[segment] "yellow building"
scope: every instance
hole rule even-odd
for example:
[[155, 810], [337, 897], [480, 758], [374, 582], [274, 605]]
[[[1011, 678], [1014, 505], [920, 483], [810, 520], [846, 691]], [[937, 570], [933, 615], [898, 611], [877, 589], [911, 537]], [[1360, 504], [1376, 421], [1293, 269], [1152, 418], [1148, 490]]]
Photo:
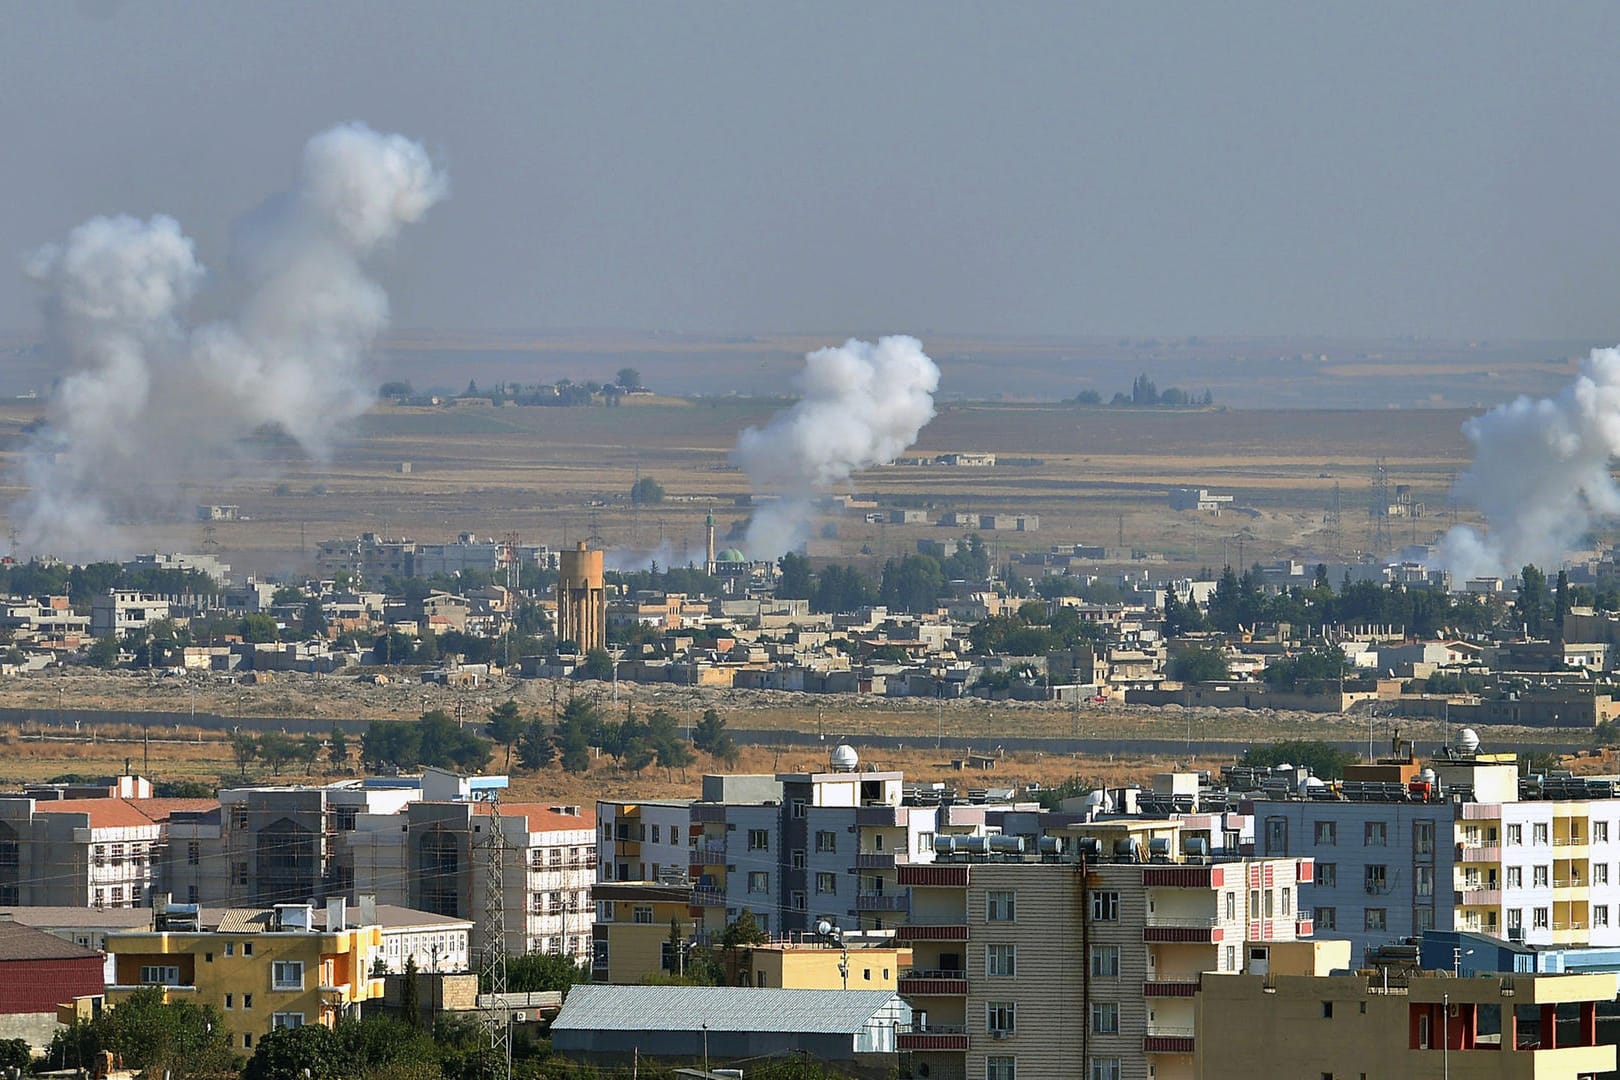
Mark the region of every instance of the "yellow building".
[[330, 1026], [363, 1002], [383, 997], [383, 979], [369, 976], [383, 949], [381, 926], [347, 927], [340, 902], [320, 914], [308, 905], [279, 905], [273, 909], [228, 909], [211, 926], [204, 926], [195, 912], [158, 912], [154, 931], [109, 933], [105, 941], [116, 976], [105, 992], [111, 1007], [141, 988], [161, 985], [168, 1000], [187, 999], [216, 1008], [230, 1031], [232, 1045], [250, 1054], [258, 1039], [276, 1028], [318, 1023]]
[[682, 971], [685, 959], [685, 949], [672, 943], [672, 923], [674, 928], [674, 940], [682, 945], [693, 938], [697, 923], [692, 916], [695, 900], [693, 886], [628, 881], [597, 883], [591, 890], [598, 911], [593, 929], [592, 980], [597, 982], [627, 984], [640, 982], [646, 976]]
[[896, 990], [901, 973], [912, 966], [912, 949], [906, 948], [853, 946], [846, 951], [828, 944], [782, 942], [750, 947], [740, 962], [739, 981], [753, 986], [788, 989]]
[[1615, 1070], [1616, 1046], [1597, 1044], [1596, 1006], [1615, 997], [1618, 977], [1613, 973], [1582, 975], [1508, 975], [1461, 979], [1431, 973], [1394, 975], [1218, 974], [1205, 972], [1196, 999], [1196, 1075], [1202, 1080], [1251, 1080], [1255, 1076], [1342, 1078], [1464, 1080], [1570, 1080]]

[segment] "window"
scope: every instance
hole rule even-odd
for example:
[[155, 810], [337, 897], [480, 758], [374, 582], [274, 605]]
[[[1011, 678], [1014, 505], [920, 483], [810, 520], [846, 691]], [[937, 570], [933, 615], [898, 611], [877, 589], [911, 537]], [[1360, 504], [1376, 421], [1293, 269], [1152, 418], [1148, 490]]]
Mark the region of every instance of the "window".
[[987, 921], [1015, 921], [1015, 892], [1011, 890], [989, 890], [987, 904]]
[[791, 893], [791, 909], [797, 911], [805, 911], [807, 908], [807, 902], [806, 893], [802, 891], [795, 891]]
[[1517, 908], [1507, 909], [1506, 916], [1506, 924], [1509, 931], [1522, 930], [1523, 921], [1522, 918], [1522, 909]]
[[1292, 890], [1286, 887], [1279, 890], [1280, 908], [1280, 915], [1286, 918], [1291, 916], [1292, 912]]
[[1380, 908], [1369, 908], [1365, 910], [1364, 929], [1368, 931], [1381, 931], [1387, 929], [1387, 916], [1386, 909]]
[[1089, 1062], [1088, 1080], [1121, 1080], [1121, 1062], [1119, 1058], [1091, 1058]]
[[1315, 843], [1319, 846], [1336, 846], [1336, 822], [1330, 821], [1315, 821]]
[[300, 961], [278, 961], [273, 963], [272, 970], [272, 985], [275, 990], [302, 990], [304, 981], [304, 964]]
[[1237, 918], [1236, 911], [1236, 895], [1234, 891], [1227, 891], [1225, 894], [1225, 917], [1227, 921], [1233, 921]]
[[1278, 817], [1266, 818], [1265, 827], [1265, 855], [1287, 855], [1287, 822], [1285, 818]]
[[235, 955], [235, 942], [231, 941], [227, 941], [224, 946], [224, 955], [230, 957]]
[[1434, 870], [1432, 866], [1421, 865], [1414, 868], [1414, 880], [1416, 895], [1420, 897], [1432, 897], [1434, 893]]
[[1508, 888], [1513, 889], [1522, 888], [1522, 867], [1518, 866], [1510, 866], [1506, 868], [1506, 883]]
[[244, 1048], [251, 1048], [253, 1036], [252, 1033], [244, 1033], [242, 1037]]
[[1546, 929], [1549, 925], [1549, 909], [1546, 907], [1537, 907], [1533, 909], [1533, 928], [1540, 929]]
[[154, 965], [140, 967], [140, 980], [143, 985], [153, 985], [176, 986], [180, 985], [180, 974], [178, 966], [170, 966]]
[[652, 906], [635, 906], [632, 911], [632, 922], [635, 924], [652, 924], [654, 921], [654, 912]]
[[1119, 893], [1115, 891], [1099, 891], [1093, 893], [1091, 899], [1091, 916], [1093, 921], [1119, 921]]
[[1093, 1002], [1091, 1008], [1091, 1027], [1093, 1032], [1099, 1034], [1116, 1034], [1119, 1029], [1119, 1008], [1117, 1002]]
[[234, 1008], [234, 993], [226, 993], [224, 996], [224, 1008], [229, 1010]]
[[837, 845], [837, 835], [834, 831], [822, 830], [815, 833], [815, 852], [820, 853], [836, 853]]
[[1120, 973], [1120, 961], [1121, 953], [1119, 945], [1093, 945], [1091, 949], [1091, 975], [1095, 977], [1118, 977]]
[[242, 942], [242, 955], [245, 957], [252, 957], [254, 954], [254, 946], [252, 942]]
[[187, 901], [189, 903], [195, 904], [199, 902], [199, 887], [194, 884], [188, 886]]
[[807, 852], [803, 849], [794, 849], [791, 853], [790, 860], [791, 868], [797, 870], [802, 870], [806, 868], [807, 858]]
[[933, 849], [935, 834], [931, 832], [922, 832], [917, 834], [916, 848], [916, 852], [920, 854], [931, 852]]
[[[656, 844], [661, 842], [661, 826], [656, 823], [652, 825], [652, 843]], [[560, 861], [560, 851], [553, 851], [554, 861]]]
[[1275, 903], [1273, 890], [1265, 890], [1263, 898], [1264, 916], [1269, 919], [1274, 917], [1275, 913]]
[[1387, 826], [1385, 822], [1364, 822], [1364, 846], [1387, 846]]
[[818, 872], [815, 876], [815, 891], [819, 894], [837, 894], [837, 874], [833, 872]]
[[1012, 1034], [1016, 1029], [1016, 1006], [1014, 1002], [998, 1001], [987, 1002], [987, 1030], [993, 1034]]
[[249, 1010], [253, 1008], [253, 995], [250, 993], [244, 993], [242, 996], [242, 1008], [245, 1010]]
[[1533, 886], [1539, 888], [1546, 888], [1549, 884], [1549, 867], [1544, 865], [1533, 866]]
[[1593, 883], [1597, 885], [1605, 885], [1609, 884], [1609, 865], [1605, 863], [1593, 863], [1591, 869]]
[[1370, 864], [1365, 867], [1364, 878], [1365, 891], [1369, 893], [1382, 893], [1386, 891], [1387, 877], [1386, 866], [1379, 864]]
[[1414, 909], [1414, 928], [1418, 933], [1435, 929], [1434, 908], [1430, 906], [1424, 906]]
[[1321, 1017], [1325, 1019], [1332, 1019], [1334, 1004], [1332, 1001], [1321, 1001]]
[[769, 893], [769, 873], [762, 871], [752, 871], [748, 873], [747, 888], [749, 893]]
[[747, 840], [747, 849], [751, 851], [757, 850], [762, 851], [769, 850], [769, 831], [764, 829], [749, 829]]
[[1336, 907], [1317, 907], [1314, 911], [1314, 926], [1316, 930], [1337, 930]]
[[1523, 842], [1521, 824], [1509, 824], [1507, 827], [1507, 844], [1510, 846], [1522, 846]]
[[1592, 841], [1596, 843], [1603, 843], [1608, 841], [1609, 823], [1605, 821], [1595, 821], [1591, 823]]
[[1594, 928], [1609, 926], [1609, 909], [1607, 904], [1602, 905], [1594, 905], [1591, 910], [1592, 918], [1592, 924]]
[[992, 1055], [986, 1057], [986, 1080], [1016, 1080], [1016, 1072], [1015, 1057]]
[[792, 811], [792, 817], [795, 819], [802, 819], [806, 817], [806, 801], [802, 799], [796, 799], [791, 803]]
[[298, 1028], [304, 1025], [304, 1013], [278, 1012], [273, 1014], [272, 1021], [272, 1030], [283, 1028]]
[[986, 946], [986, 971], [988, 976], [1001, 976], [1010, 977], [1016, 975], [1016, 947], [1011, 944], [992, 944]]
[[187, 861], [188, 865], [199, 865], [201, 856], [201, 844], [197, 841], [189, 841], [187, 845]]
[[1549, 827], [1547, 823], [1535, 823], [1533, 826], [1533, 844], [1537, 846], [1546, 846], [1548, 843]]
[[1414, 823], [1414, 847], [1416, 852], [1420, 854], [1432, 854], [1434, 850], [1434, 823], [1430, 821], [1420, 821]]
[[1248, 916], [1252, 919], [1258, 919], [1261, 914], [1260, 890], [1256, 889], [1251, 889], [1249, 893]]
[[1221, 970], [1232, 971], [1237, 970], [1236, 965], [1236, 947], [1232, 945], [1226, 945], [1224, 948], [1224, 966]]
[[1336, 887], [1337, 867], [1335, 863], [1317, 863], [1315, 869], [1315, 884], [1322, 887]]

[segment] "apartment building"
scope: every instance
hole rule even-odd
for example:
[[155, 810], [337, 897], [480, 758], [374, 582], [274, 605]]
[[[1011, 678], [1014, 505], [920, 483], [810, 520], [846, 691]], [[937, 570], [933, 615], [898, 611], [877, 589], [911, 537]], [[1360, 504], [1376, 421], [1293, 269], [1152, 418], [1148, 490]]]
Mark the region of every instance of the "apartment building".
[[105, 798], [38, 799], [31, 797], [0, 797], [0, 905], [55, 905], [97, 907], [139, 907], [147, 905], [159, 881], [168, 819], [173, 814], [211, 804], [212, 800]]
[[1414, 973], [1391, 980], [1385, 975], [1245, 973], [1207, 974], [1195, 999], [1197, 1024], [1196, 1074], [1204, 1080], [1250, 1080], [1253, 1076], [1407, 1078], [1570, 1080], [1612, 1073], [1616, 1065], [1616, 1046], [1598, 1042], [1597, 1007], [1614, 1001], [1617, 977], [1614, 973], [1571, 975], [1511, 975], [1461, 979]]
[[900, 1036], [900, 1050], [911, 1052], [917, 1073], [935, 1080], [1032, 1080], [1083, 1075], [1098, 1080], [1172, 1080], [1195, 1075], [1194, 995], [1204, 972], [1236, 972], [1265, 955], [1270, 945], [1312, 935], [1310, 913], [1299, 907], [1299, 889], [1313, 876], [1310, 859], [1225, 859], [1201, 855], [1204, 846], [1183, 835], [1180, 822], [1139, 819], [1070, 826], [1046, 855], [943, 854], [933, 865], [902, 865], [898, 880], [912, 891], [910, 922], [896, 930], [896, 944], [913, 948], [915, 965], [898, 986], [914, 1010], [913, 1030]]
[[232, 1045], [250, 1055], [257, 1041], [274, 1029], [316, 1023], [332, 1026], [342, 1017], [356, 1015], [365, 1002], [382, 998], [384, 979], [371, 977], [383, 947], [381, 928], [375, 925], [349, 926], [342, 901], [333, 899], [320, 918], [309, 904], [288, 904], [264, 909], [228, 908], [206, 922], [198, 911], [169, 907], [155, 911], [152, 929], [107, 934], [106, 943], [117, 978], [106, 990], [107, 1002], [114, 1006], [142, 987], [162, 986], [167, 998], [213, 1005], [230, 1033]]

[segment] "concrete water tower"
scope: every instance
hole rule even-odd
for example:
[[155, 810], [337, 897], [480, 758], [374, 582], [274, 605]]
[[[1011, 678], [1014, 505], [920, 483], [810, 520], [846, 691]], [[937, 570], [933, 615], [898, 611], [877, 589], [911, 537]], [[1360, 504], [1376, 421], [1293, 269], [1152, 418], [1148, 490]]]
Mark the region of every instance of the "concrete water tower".
[[581, 655], [593, 649], [603, 649], [606, 645], [606, 599], [604, 575], [604, 556], [602, 550], [588, 550], [585, 541], [579, 541], [575, 550], [560, 552], [557, 592], [559, 640], [574, 640]]

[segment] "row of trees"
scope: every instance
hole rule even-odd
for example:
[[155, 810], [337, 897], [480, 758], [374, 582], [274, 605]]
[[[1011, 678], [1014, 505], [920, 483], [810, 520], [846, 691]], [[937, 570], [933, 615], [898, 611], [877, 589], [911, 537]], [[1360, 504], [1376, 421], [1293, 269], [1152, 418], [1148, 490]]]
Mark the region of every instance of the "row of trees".
[[32, 560], [26, 563], [0, 565], [0, 590], [6, 595], [30, 596], [67, 595], [76, 610], [86, 614], [93, 597], [114, 588], [134, 590], [164, 595], [177, 594], [209, 595], [220, 591], [219, 584], [202, 571], [133, 566], [128, 567], [108, 562], [71, 566], [61, 563]]
[[262, 761], [278, 777], [289, 764], [296, 762], [304, 765], [305, 776], [312, 775], [316, 764], [324, 755], [333, 767], [340, 770], [347, 768], [351, 754], [347, 737], [342, 730], [335, 727], [326, 741], [310, 733], [297, 738], [282, 732], [272, 732], [256, 737], [242, 731], [232, 735], [231, 744], [233, 758], [245, 781], [248, 768], [255, 760]]
[[[1116, 393], [1108, 404], [1115, 406], [1156, 406], [1165, 407], [1208, 406], [1213, 403], [1213, 393], [1207, 388], [1199, 394], [1172, 386], [1160, 391], [1145, 372], [1137, 376], [1128, 395], [1122, 392]], [[1103, 402], [1100, 393], [1094, 390], [1085, 390], [1076, 395], [1075, 402], [1082, 405], [1099, 405]]]
[[812, 612], [825, 613], [853, 611], [877, 602], [896, 611], [923, 612], [935, 610], [952, 580], [985, 581], [991, 572], [988, 552], [980, 536], [974, 534], [958, 541], [955, 551], [943, 559], [917, 553], [886, 561], [876, 586], [852, 565], [832, 564], [813, 572], [806, 556], [791, 552], [777, 561], [780, 574], [775, 591], [777, 598], [809, 600]]
[[1066, 605], [1049, 612], [1045, 601], [1031, 600], [1021, 604], [1015, 614], [990, 616], [979, 621], [970, 629], [969, 640], [975, 653], [1020, 656], [1043, 656], [1049, 653], [1073, 648], [1081, 644], [1101, 642], [1103, 635], [1100, 625], [1082, 620], [1077, 610]]

